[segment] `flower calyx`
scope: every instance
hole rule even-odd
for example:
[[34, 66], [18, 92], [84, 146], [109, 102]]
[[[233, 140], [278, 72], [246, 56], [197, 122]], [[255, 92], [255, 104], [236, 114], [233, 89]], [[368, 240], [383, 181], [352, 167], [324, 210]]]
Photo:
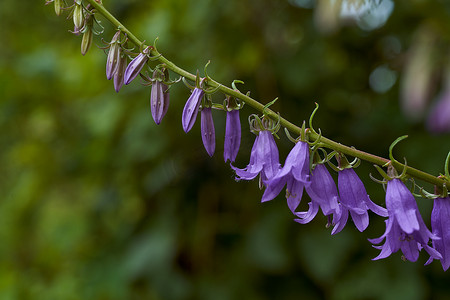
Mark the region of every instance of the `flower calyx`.
[[257, 114], [253, 114], [248, 117], [250, 127], [250, 131], [256, 135], [259, 135], [259, 132], [263, 131], [267, 131], [271, 132], [272, 135], [278, 136], [276, 135], [281, 126], [280, 124], [280, 120], [279, 119], [276, 121], [266, 115], [263, 115], [261, 119]]

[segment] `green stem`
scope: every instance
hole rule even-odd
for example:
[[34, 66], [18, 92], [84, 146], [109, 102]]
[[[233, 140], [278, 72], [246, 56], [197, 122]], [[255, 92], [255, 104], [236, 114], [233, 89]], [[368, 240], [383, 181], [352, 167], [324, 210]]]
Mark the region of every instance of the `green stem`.
[[[321, 135], [320, 142], [323, 147], [329, 148], [350, 156], [381, 166], [385, 165], [390, 160], [343, 145]], [[262, 113], [265, 107], [264, 105], [252, 98], [238, 91], [223, 85], [214, 80], [210, 79], [206, 83], [213, 88], [218, 88], [222, 93], [239, 99], [255, 109]], [[144, 44], [130, 31], [121, 23], [102, 5], [93, 0], [86, 0], [102, 15], [109, 21], [128, 36], [129, 40], [137, 46]], [[406, 173], [410, 176], [419, 179], [437, 186], [441, 187], [445, 184], [450, 185], [448, 181], [411, 167], [407, 166]], [[165, 64], [166, 68], [181, 76], [193, 81], [197, 78], [195, 75], [179, 67], [170, 61], [154, 49], [150, 52], [152, 56], [158, 56], [158, 62]], [[275, 120], [280, 120], [280, 124], [291, 132], [300, 135], [301, 133], [301, 128], [286, 120], [270, 109], [266, 108], [264, 113]], [[397, 162], [393, 162], [394, 167], [400, 172], [404, 169], [404, 165]], [[310, 132], [309, 137], [311, 141], [316, 141], [320, 136], [314, 132]]]

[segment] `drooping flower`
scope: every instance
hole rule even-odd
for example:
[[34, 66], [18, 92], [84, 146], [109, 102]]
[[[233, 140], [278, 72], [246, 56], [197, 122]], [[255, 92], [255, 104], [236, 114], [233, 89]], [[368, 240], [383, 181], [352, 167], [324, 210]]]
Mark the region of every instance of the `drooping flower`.
[[[294, 220], [297, 222], [303, 224], [309, 223], [314, 218], [318, 212], [319, 208], [321, 209], [324, 215], [328, 217], [329, 221], [328, 222], [329, 225], [335, 225], [332, 231], [332, 235], [341, 231], [347, 220], [348, 215], [342, 215], [339, 202], [339, 197], [335, 182], [324, 164], [317, 164], [311, 172], [311, 184], [305, 187], [306, 191], [312, 200], [309, 204], [309, 210], [306, 212], [298, 212], [294, 213], [300, 218]], [[331, 223], [331, 215], [333, 215], [333, 220]]]
[[347, 215], [349, 212], [355, 225], [360, 232], [364, 231], [367, 227], [369, 223], [369, 217], [367, 212], [369, 209], [378, 215], [385, 217], [388, 217], [387, 209], [377, 205], [371, 201], [362, 182], [356, 173], [352, 168], [346, 168], [338, 172], [338, 186], [342, 211], [342, 215]]
[[115, 74], [118, 68], [122, 50], [121, 46], [119, 42], [121, 32], [119, 29], [113, 37], [110, 43], [110, 47], [107, 58], [106, 67], [106, 76], [109, 81]]
[[149, 58], [150, 48], [151, 47], [147, 47], [137, 56], [130, 62], [125, 71], [124, 76], [124, 84], [127, 85], [133, 80], [135, 79], [147, 62]]
[[199, 88], [195, 88], [192, 92], [185, 105], [183, 110], [182, 117], [182, 125], [183, 129], [186, 133], [190, 131], [192, 128], [195, 122], [201, 102], [202, 99], [204, 95], [204, 91], [203, 90]]
[[231, 163], [234, 162], [236, 158], [237, 154], [239, 150], [241, 138], [241, 125], [239, 115], [239, 110], [235, 109], [226, 112], [226, 125], [224, 147], [224, 159], [226, 163], [229, 159]]
[[150, 103], [151, 113], [154, 120], [158, 126], [161, 122], [163, 117], [164, 117], [168, 110], [170, 99], [168, 90], [168, 86], [159, 80], [154, 79], [152, 85], [150, 99]]
[[[450, 266], [450, 197], [445, 198], [438, 198], [434, 199], [434, 203], [433, 208], [431, 215], [431, 221], [432, 233], [441, 238], [432, 240], [433, 247], [442, 255], [441, 263], [445, 272]], [[434, 260], [433, 259], [432, 255], [427, 263], [427, 264]]]
[[215, 151], [215, 130], [212, 115], [211, 107], [204, 107], [201, 111], [201, 128], [202, 140], [205, 148], [208, 154], [208, 155], [212, 157]]
[[236, 173], [236, 180], [251, 180], [260, 174], [262, 183], [266, 184], [268, 180], [274, 177], [280, 169], [279, 154], [276, 144], [271, 131], [267, 130], [261, 130], [257, 136], [251, 151], [250, 161], [246, 168], [240, 169], [231, 165], [231, 166]]
[[262, 202], [268, 201], [274, 199], [281, 191], [287, 184], [287, 190], [286, 195], [288, 206], [293, 213], [300, 203], [304, 187], [310, 185], [309, 164], [309, 146], [307, 142], [302, 141], [298, 141], [287, 156], [284, 166], [281, 169], [274, 177], [267, 182], [267, 187], [262, 198]]
[[372, 246], [381, 250], [379, 255], [372, 260], [385, 258], [401, 249], [405, 259], [415, 262], [419, 257], [419, 252], [423, 247], [433, 259], [442, 259], [441, 254], [435, 249], [428, 245], [429, 239], [435, 240], [440, 239], [428, 230], [422, 218], [418, 209], [417, 204], [412, 194], [403, 182], [399, 178], [395, 178], [388, 181], [386, 192], [386, 204], [388, 215], [386, 222], [386, 230], [384, 234], [378, 238], [368, 240], [373, 244], [379, 244], [385, 239], [385, 243], [381, 246]]

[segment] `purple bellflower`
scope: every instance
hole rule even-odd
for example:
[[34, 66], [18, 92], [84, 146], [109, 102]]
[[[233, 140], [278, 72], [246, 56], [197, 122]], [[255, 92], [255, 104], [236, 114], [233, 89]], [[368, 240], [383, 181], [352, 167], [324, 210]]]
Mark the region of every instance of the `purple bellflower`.
[[267, 187], [262, 198], [262, 202], [268, 201], [274, 199], [287, 184], [287, 190], [286, 195], [288, 206], [293, 213], [300, 203], [304, 187], [310, 185], [309, 164], [309, 146], [307, 142], [299, 141], [295, 145], [290, 152], [287, 157], [284, 165], [276, 175], [267, 182]]
[[124, 74], [124, 81], [125, 85], [127, 85], [132, 81], [135, 79], [147, 62], [149, 58], [150, 49], [150, 45], [141, 53], [132, 60], [127, 67]]
[[346, 168], [338, 172], [338, 186], [340, 197], [340, 201], [343, 215], [347, 215], [349, 212], [355, 225], [360, 232], [364, 231], [368, 227], [369, 221], [369, 217], [367, 212], [369, 209], [378, 215], [385, 217], [388, 217], [387, 209], [377, 205], [371, 201], [362, 182], [356, 173], [352, 168]]
[[[450, 197], [445, 198], [438, 198], [434, 199], [434, 203], [433, 208], [431, 215], [431, 221], [432, 233], [441, 238], [432, 240], [433, 247], [442, 255], [441, 263], [445, 272], [450, 266]], [[427, 264], [434, 260], [433, 259], [432, 255], [427, 263]]]
[[201, 128], [202, 140], [205, 148], [208, 154], [208, 155], [212, 157], [215, 151], [215, 130], [212, 115], [211, 107], [204, 107], [201, 111]]
[[[305, 187], [306, 191], [312, 200], [309, 204], [309, 210], [306, 212], [298, 212], [294, 213], [300, 218], [294, 220], [297, 222], [303, 224], [309, 223], [316, 215], [320, 207], [324, 215], [329, 219], [328, 224], [332, 224], [336, 226], [332, 229], [332, 234], [335, 234], [341, 231], [347, 220], [347, 215], [342, 215], [341, 212], [338, 193], [334, 180], [324, 164], [317, 164], [311, 174], [311, 184]], [[333, 222], [330, 221], [331, 215], [333, 215]]]
[[279, 153], [271, 131], [262, 129], [256, 137], [254, 144], [251, 151], [250, 161], [246, 168], [242, 169], [237, 168], [231, 165], [232, 169], [236, 172], [236, 180], [252, 180], [260, 173], [262, 183], [265, 185], [269, 179], [273, 178], [276, 175], [280, 168], [279, 157]]
[[417, 260], [419, 255], [419, 251], [423, 248], [429, 253], [430, 257], [429, 263], [432, 259], [442, 259], [441, 254], [436, 250], [428, 245], [429, 239], [435, 240], [439, 238], [428, 230], [422, 218], [418, 209], [417, 204], [412, 194], [403, 182], [399, 178], [395, 178], [387, 182], [386, 197], [386, 204], [388, 215], [386, 222], [386, 231], [381, 237], [368, 240], [373, 244], [380, 244], [385, 238], [385, 243], [381, 246], [375, 246], [373, 247], [381, 250], [380, 254], [372, 260], [385, 258], [401, 249], [406, 259], [413, 262]]
[[164, 117], [168, 110], [170, 100], [169, 97], [168, 86], [160, 81], [155, 79], [152, 84], [150, 100], [150, 105], [152, 117], [157, 125], [161, 123], [163, 117]]
[[201, 89], [199, 88], [195, 88], [192, 92], [185, 105], [183, 110], [182, 117], [182, 125], [183, 129], [186, 133], [190, 131], [192, 128], [195, 122], [201, 102], [205, 92]]
[[231, 163], [234, 162], [236, 158], [237, 154], [239, 150], [241, 139], [241, 125], [239, 115], [239, 110], [234, 109], [230, 111], [227, 111], [226, 116], [226, 125], [224, 147], [224, 159], [226, 163], [229, 159]]

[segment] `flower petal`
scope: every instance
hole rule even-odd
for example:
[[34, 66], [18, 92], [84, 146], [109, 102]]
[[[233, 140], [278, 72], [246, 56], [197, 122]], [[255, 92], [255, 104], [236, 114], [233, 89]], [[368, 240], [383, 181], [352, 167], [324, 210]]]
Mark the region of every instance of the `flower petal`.
[[234, 162], [236, 158], [237, 154], [239, 150], [241, 139], [241, 125], [239, 115], [239, 110], [233, 110], [227, 111], [226, 118], [226, 125], [224, 147], [224, 158], [225, 162], [230, 159], [230, 162]]
[[201, 126], [202, 140], [205, 148], [208, 154], [212, 157], [215, 151], [215, 130], [212, 115], [211, 108], [209, 107], [204, 107], [201, 112]]
[[204, 93], [203, 89], [195, 88], [192, 92], [185, 105], [183, 110], [182, 117], [182, 125], [183, 129], [186, 133], [190, 131], [192, 128], [195, 122]]

